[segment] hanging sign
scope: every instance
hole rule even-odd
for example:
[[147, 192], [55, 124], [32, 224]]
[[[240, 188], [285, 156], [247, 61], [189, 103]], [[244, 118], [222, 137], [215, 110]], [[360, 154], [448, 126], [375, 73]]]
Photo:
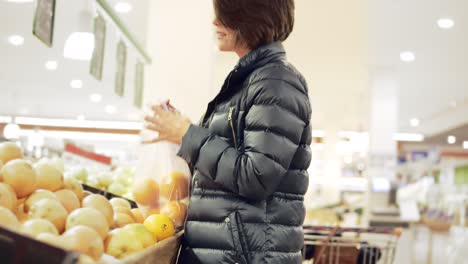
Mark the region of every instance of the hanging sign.
[[123, 96], [124, 94], [125, 80], [126, 64], [127, 48], [124, 43], [123, 41], [119, 41], [117, 48], [117, 63], [115, 81], [115, 93], [119, 96]]
[[134, 101], [134, 105], [139, 108], [142, 108], [143, 103], [143, 99], [144, 79], [144, 64], [140, 62], [138, 62], [135, 67], [135, 81], [134, 86], [135, 84]]
[[33, 26], [33, 34], [40, 40], [48, 46], [52, 48], [53, 40], [54, 22], [55, 16], [55, 12], [56, 0], [37, 0]]
[[94, 20], [94, 30], [95, 46], [92, 57], [90, 67], [90, 74], [98, 80], [102, 80], [102, 76], [104, 56], [105, 52], [106, 29], [106, 25], [105, 21], [103, 17], [99, 15]]

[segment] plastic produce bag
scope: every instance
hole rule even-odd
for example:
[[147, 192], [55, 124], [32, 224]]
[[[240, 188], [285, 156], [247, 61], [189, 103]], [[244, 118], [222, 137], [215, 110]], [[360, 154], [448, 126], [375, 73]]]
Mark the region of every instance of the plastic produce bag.
[[[158, 143], [143, 145], [141, 149], [134, 184], [132, 189], [133, 197], [141, 209], [145, 217], [147, 217], [152, 214], [164, 214], [170, 217], [173, 221], [176, 228], [183, 227], [186, 218], [190, 185], [190, 170], [186, 162], [181, 158], [176, 155], [181, 146], [167, 142], [160, 142]], [[144, 130], [141, 137], [145, 140], [157, 137], [156, 133]]]

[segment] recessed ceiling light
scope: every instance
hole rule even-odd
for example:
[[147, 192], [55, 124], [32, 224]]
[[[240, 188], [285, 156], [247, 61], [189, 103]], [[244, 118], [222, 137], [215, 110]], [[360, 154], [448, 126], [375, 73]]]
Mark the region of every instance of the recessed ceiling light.
[[90, 100], [95, 103], [98, 103], [102, 101], [102, 95], [97, 93], [92, 94], [90, 96]]
[[82, 121], [86, 120], [85, 119], [85, 116], [83, 115], [78, 115], [77, 118], [77, 120]]
[[73, 80], [70, 82], [70, 86], [75, 89], [79, 89], [83, 87], [83, 82], [80, 80]]
[[456, 138], [456, 137], [451, 135], [447, 137], [447, 140], [448, 144], [455, 144], [457, 139]]
[[48, 60], [50, 61], [46, 61], [45, 66], [47, 70], [51, 70], [52, 71], [57, 69], [58, 68], [58, 64], [57, 61], [53, 60]]
[[438, 26], [442, 29], [448, 29], [452, 28], [455, 24], [455, 23], [452, 19], [446, 18], [442, 18], [437, 21]]
[[415, 55], [414, 53], [409, 51], [405, 51], [400, 54], [400, 57], [401, 61], [406, 62], [413, 62], [415, 59]]
[[420, 120], [418, 118], [414, 118], [410, 120], [410, 125], [413, 127], [418, 127], [420, 124]]
[[457, 106], [457, 101], [451, 101], [449, 105], [451, 106], [449, 107], [456, 108]]
[[8, 41], [11, 42], [9, 43], [15, 46], [20, 46], [24, 44], [24, 37], [19, 35], [12, 35], [8, 37]]
[[127, 13], [131, 11], [132, 9], [132, 5], [127, 2], [117, 2], [119, 3], [115, 4], [114, 9], [119, 13]]
[[89, 32], [72, 32], [66, 40], [64, 50], [64, 57], [70, 59], [76, 60], [87, 61], [91, 60], [94, 47], [95, 43], [94, 34]]
[[464, 149], [468, 149], [468, 141], [464, 141], [463, 143], [463, 147]]
[[106, 105], [105, 110], [106, 113], [111, 114], [115, 114], [117, 112], [117, 108], [113, 105]]

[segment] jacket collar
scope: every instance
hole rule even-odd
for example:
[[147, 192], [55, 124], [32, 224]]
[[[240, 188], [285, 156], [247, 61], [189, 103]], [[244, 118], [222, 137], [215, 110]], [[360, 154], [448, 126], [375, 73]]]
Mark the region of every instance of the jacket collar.
[[239, 61], [235, 69], [240, 68], [249, 69], [253, 69], [264, 66], [266, 64], [272, 61], [280, 59], [286, 59], [286, 53], [282, 43], [278, 41], [279, 42], [274, 42], [259, 47], [253, 50], [242, 58]]

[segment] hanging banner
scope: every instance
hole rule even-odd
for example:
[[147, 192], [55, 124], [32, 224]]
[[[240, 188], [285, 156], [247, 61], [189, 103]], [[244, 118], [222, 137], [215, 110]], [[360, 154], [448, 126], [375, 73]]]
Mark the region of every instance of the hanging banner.
[[106, 29], [106, 25], [105, 21], [103, 17], [99, 15], [94, 20], [94, 30], [95, 46], [92, 57], [90, 67], [90, 74], [98, 80], [102, 80], [103, 64], [105, 51]]
[[138, 62], [135, 67], [135, 81], [134, 86], [135, 84], [134, 101], [134, 105], [139, 108], [142, 108], [143, 103], [143, 99], [144, 79], [144, 64], [140, 62]]
[[117, 48], [117, 65], [116, 69], [115, 86], [115, 94], [119, 96], [123, 96], [124, 94], [125, 81], [126, 63], [127, 47], [126, 47], [124, 42], [123, 41], [119, 41]]
[[56, 0], [37, 0], [33, 26], [33, 33], [35, 36], [49, 47], [52, 47], [53, 41], [54, 22], [55, 16], [55, 12]]

